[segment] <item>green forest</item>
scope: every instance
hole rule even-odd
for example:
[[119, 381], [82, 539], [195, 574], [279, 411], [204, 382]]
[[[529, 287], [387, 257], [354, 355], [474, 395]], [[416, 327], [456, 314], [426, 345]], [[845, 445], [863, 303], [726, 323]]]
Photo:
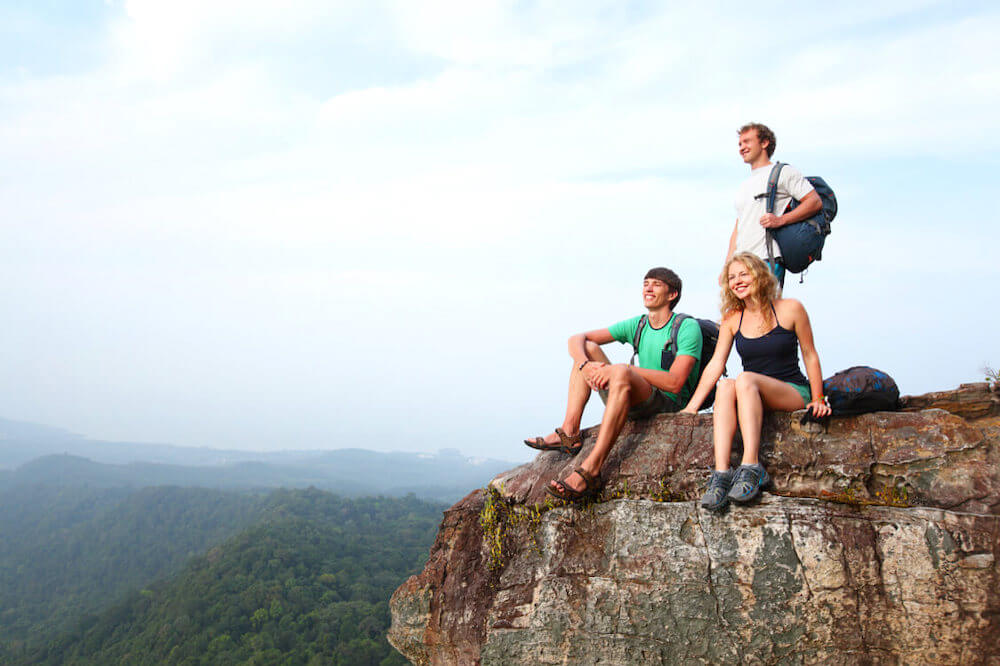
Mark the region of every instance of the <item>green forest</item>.
[[316, 489], [241, 493], [192, 488], [103, 489], [40, 487], [0, 493], [5, 510], [0, 523], [0, 662], [23, 664], [406, 664], [384, 639], [389, 625], [388, 598], [400, 583], [423, 566], [445, 506], [410, 497], [347, 499]]

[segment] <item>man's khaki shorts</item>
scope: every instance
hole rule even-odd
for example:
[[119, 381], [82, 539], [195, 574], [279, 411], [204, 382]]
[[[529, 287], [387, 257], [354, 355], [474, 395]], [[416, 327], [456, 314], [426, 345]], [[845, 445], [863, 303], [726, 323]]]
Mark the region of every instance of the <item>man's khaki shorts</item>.
[[[629, 409], [627, 417], [632, 420], [641, 420], [650, 418], [656, 414], [665, 413], [671, 413], [679, 411], [682, 407], [658, 389], [653, 388], [651, 395], [643, 402]], [[602, 401], [606, 404], [607, 400], [608, 392], [602, 389], [598, 391]]]

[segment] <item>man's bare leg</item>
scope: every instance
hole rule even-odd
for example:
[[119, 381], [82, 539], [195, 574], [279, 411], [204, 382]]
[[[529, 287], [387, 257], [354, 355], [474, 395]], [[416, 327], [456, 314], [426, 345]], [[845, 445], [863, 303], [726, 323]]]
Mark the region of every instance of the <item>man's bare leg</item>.
[[[624, 424], [629, 409], [645, 401], [654, 389], [648, 382], [632, 370], [630, 366], [622, 364], [613, 366], [608, 389], [608, 398], [595, 446], [580, 466], [591, 476], [597, 477]], [[574, 471], [564, 481], [558, 482], [554, 481], [552, 485], [561, 484], [575, 490], [584, 490], [584, 480]]]
[[[579, 432], [585, 407], [591, 395], [591, 390], [578, 367], [575, 361], [570, 371], [567, 405], [565, 416], [561, 427], [566, 435], [573, 436]], [[585, 342], [585, 352], [589, 360], [606, 364], [610, 364], [600, 345], [590, 341]], [[558, 444], [560, 439], [557, 433], [553, 432], [544, 437], [543, 441], [549, 444]]]

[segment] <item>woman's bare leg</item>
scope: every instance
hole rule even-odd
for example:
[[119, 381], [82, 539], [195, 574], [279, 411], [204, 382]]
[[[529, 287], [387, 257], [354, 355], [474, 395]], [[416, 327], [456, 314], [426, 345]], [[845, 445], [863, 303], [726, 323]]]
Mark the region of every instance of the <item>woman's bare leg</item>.
[[735, 381], [731, 379], [721, 379], [716, 386], [716, 395], [713, 410], [713, 444], [715, 459], [715, 469], [721, 472], [729, 470], [732, 444], [737, 428], [737, 406]]
[[758, 463], [763, 413], [764, 408], [782, 411], [792, 411], [806, 407], [802, 397], [795, 389], [785, 382], [753, 372], [744, 372], [735, 379], [738, 422], [743, 441], [743, 450], [742, 465], [750, 465]]

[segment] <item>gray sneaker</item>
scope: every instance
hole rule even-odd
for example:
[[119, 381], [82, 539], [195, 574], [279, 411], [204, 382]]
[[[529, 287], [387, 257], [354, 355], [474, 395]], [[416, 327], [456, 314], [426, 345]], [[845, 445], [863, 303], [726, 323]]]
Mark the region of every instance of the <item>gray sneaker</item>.
[[760, 495], [762, 489], [770, 485], [771, 479], [763, 466], [758, 463], [751, 465], [741, 465], [736, 471], [735, 476], [728, 494], [728, 498], [739, 503], [746, 503], [752, 501]]
[[701, 506], [706, 509], [712, 511], [717, 511], [725, 508], [729, 501], [727, 494], [732, 484], [734, 475], [732, 470], [728, 470], [724, 472], [713, 470], [709, 480], [707, 488], [701, 500]]

